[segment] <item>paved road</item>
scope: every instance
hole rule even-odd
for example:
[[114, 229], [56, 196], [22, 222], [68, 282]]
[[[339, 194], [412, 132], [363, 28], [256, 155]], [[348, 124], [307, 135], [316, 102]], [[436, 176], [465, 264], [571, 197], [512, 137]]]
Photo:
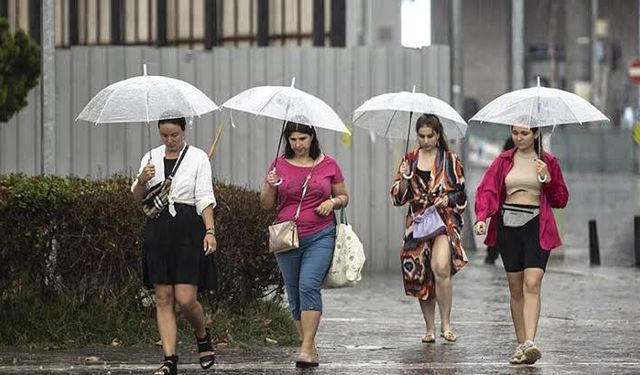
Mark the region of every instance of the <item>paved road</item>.
[[[569, 266], [563, 256], [552, 257], [543, 287], [543, 303], [538, 342], [543, 351], [543, 358], [534, 366], [510, 366], [506, 361], [514, 345], [514, 336], [510, 322], [506, 281], [501, 267], [482, 265], [481, 253], [472, 257], [472, 264], [455, 276], [453, 322], [460, 339], [455, 345], [440, 341], [430, 345], [419, 343], [424, 327], [416, 300], [403, 296], [400, 273], [369, 276], [357, 288], [325, 291], [326, 310], [318, 339], [321, 364], [319, 370], [294, 370], [295, 348], [267, 348], [252, 350], [219, 349], [219, 363], [211, 373], [230, 374], [290, 374], [301, 373], [326, 374], [640, 374], [640, 270], [628, 267], [603, 267]], [[148, 374], [156, 367], [160, 352], [156, 349], [108, 349], [73, 351], [61, 351], [30, 353], [12, 351], [0, 353], [0, 374], [33, 374], [56, 373], [83, 374]], [[196, 364], [193, 347], [180, 348], [182, 374], [204, 374]], [[97, 362], [87, 362], [85, 358], [96, 355]]]

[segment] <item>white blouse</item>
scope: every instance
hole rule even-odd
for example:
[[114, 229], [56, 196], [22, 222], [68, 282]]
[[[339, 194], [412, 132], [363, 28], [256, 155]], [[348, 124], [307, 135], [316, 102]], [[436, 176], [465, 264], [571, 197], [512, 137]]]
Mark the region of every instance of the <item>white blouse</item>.
[[[211, 166], [207, 154], [202, 150], [190, 145], [186, 153], [173, 178], [169, 200], [169, 211], [172, 216], [177, 215], [173, 203], [180, 203], [195, 206], [199, 216], [205, 208], [210, 205], [216, 206], [216, 201], [213, 190]], [[164, 181], [164, 168], [165, 146], [162, 145], [151, 150], [151, 160], [149, 160], [149, 152], [147, 152], [141, 160], [138, 176], [141, 173], [145, 165], [150, 162], [155, 166], [155, 177], [146, 183], [146, 188], [149, 189]], [[138, 182], [136, 178], [131, 188], [132, 192]]]

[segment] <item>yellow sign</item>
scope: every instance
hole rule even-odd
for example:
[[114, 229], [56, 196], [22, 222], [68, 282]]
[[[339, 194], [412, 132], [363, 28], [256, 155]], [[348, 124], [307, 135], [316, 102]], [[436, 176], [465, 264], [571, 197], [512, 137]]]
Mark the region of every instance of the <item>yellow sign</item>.
[[349, 125], [347, 125], [347, 129], [348, 128], [350, 133], [342, 133], [341, 141], [342, 141], [343, 146], [347, 149], [351, 149], [352, 143], [352, 138], [351, 134], [353, 133], [353, 126]]
[[634, 139], [637, 144], [640, 144], [640, 122], [636, 122], [633, 129]]

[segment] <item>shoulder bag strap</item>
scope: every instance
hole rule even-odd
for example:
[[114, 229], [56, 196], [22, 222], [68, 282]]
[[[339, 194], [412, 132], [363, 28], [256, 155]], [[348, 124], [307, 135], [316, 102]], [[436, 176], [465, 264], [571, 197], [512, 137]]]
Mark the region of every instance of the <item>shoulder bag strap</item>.
[[167, 177], [170, 181], [174, 176], [184, 157], [189, 147], [188, 143], [184, 148], [177, 162], [172, 170], [171, 174]]
[[295, 216], [293, 220], [294, 220], [296, 223], [298, 219], [300, 214], [302, 203], [308, 187], [310, 179], [311, 179], [312, 173], [315, 167], [316, 163], [315, 159], [312, 167], [303, 184], [303, 186], [301, 198], [300, 202], [297, 208]]

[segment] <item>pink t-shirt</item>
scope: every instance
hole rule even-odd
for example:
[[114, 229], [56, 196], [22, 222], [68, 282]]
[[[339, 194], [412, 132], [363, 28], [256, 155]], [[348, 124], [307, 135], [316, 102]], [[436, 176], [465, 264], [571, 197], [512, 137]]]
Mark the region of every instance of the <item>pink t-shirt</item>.
[[[317, 214], [314, 210], [324, 201], [331, 198], [331, 185], [345, 181], [340, 168], [334, 159], [325, 154], [323, 160], [317, 164], [313, 170], [309, 186], [303, 201], [298, 222], [298, 235], [302, 237], [311, 235], [320, 231], [335, 223], [335, 219], [333, 214], [324, 217]], [[312, 167], [302, 167], [293, 165], [282, 156], [279, 156], [276, 168], [276, 175], [284, 180], [278, 187], [278, 206], [276, 222], [283, 222], [294, 218], [302, 193], [302, 186]], [[268, 170], [272, 170], [275, 162], [270, 165]]]

